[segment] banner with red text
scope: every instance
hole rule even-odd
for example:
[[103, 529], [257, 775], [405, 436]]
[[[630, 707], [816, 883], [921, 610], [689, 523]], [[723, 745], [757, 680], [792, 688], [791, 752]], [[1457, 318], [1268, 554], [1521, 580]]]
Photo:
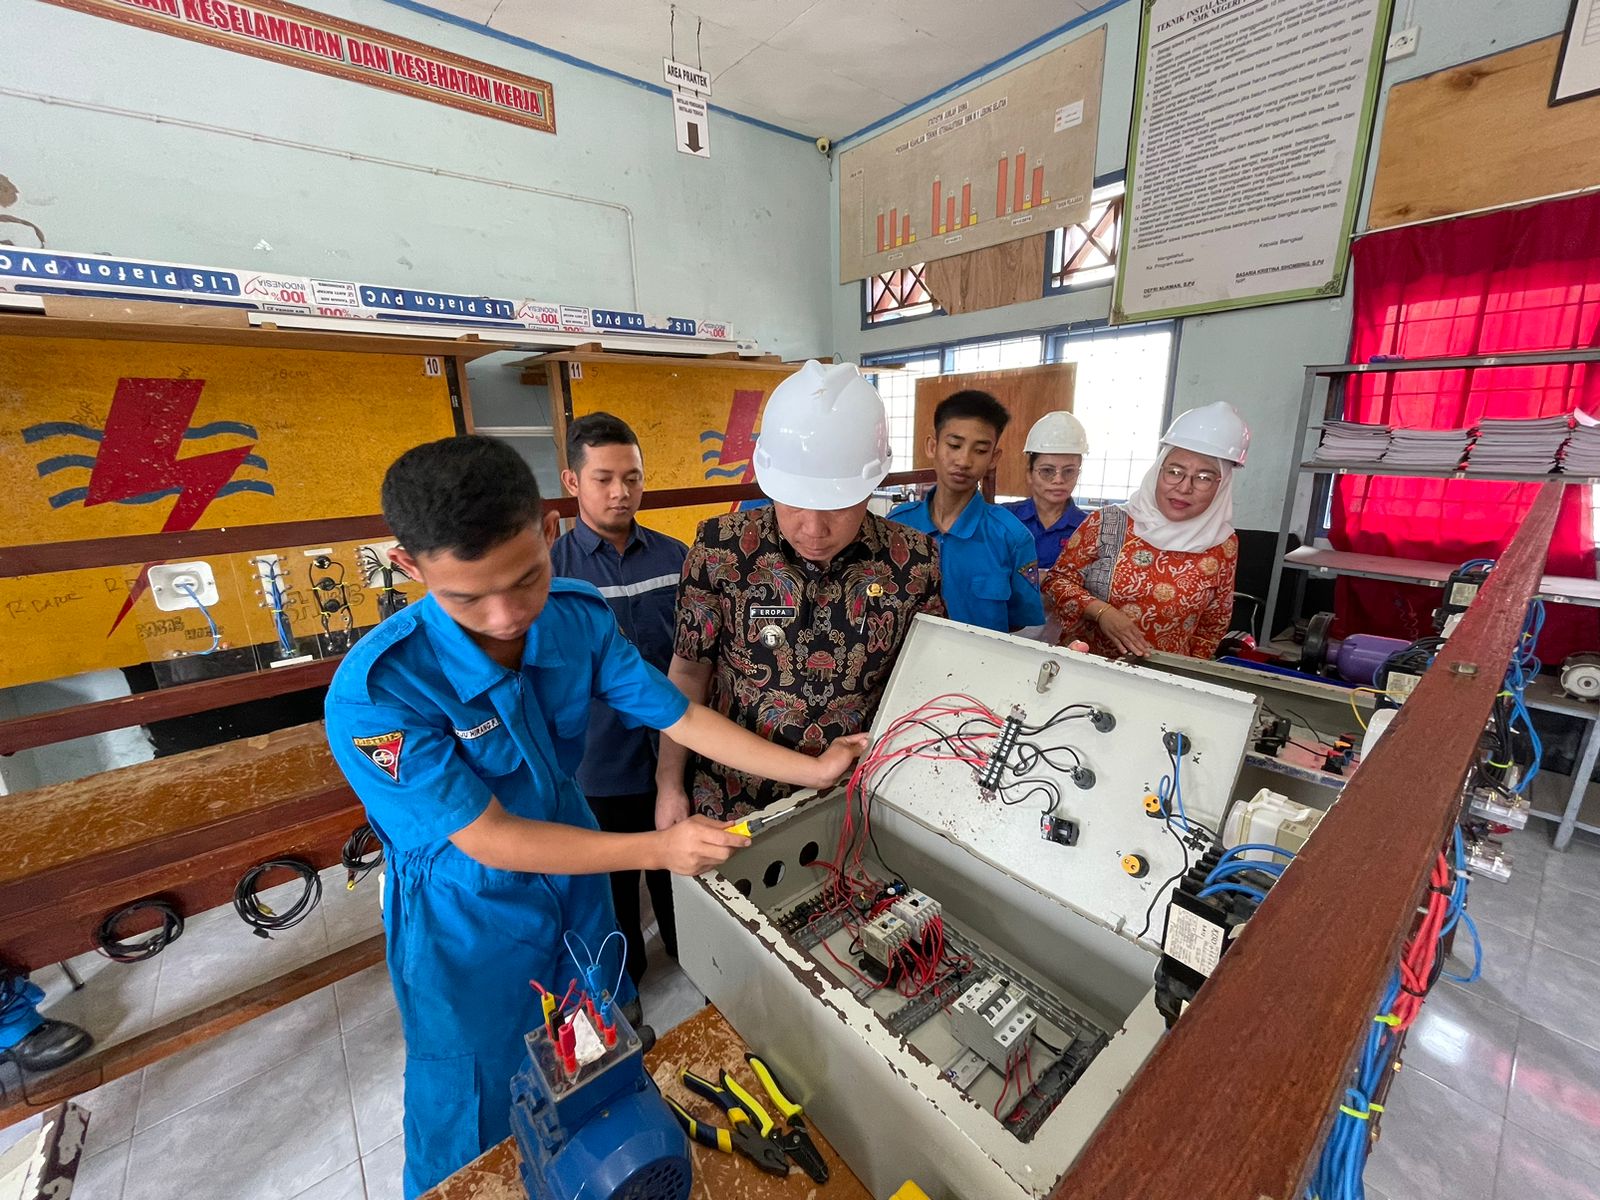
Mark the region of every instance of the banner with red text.
[[45, 0], [56, 5], [221, 48], [422, 99], [550, 133], [555, 133], [552, 84], [279, 0]]

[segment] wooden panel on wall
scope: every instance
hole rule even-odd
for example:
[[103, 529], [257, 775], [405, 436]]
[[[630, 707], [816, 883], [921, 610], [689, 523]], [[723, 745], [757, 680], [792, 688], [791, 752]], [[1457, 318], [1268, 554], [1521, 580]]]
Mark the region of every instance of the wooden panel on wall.
[[928, 289], [946, 313], [959, 314], [1007, 306], [1041, 298], [1043, 294], [1045, 256], [1048, 233], [928, 263], [923, 274]]
[[[383, 474], [400, 452], [455, 431], [445, 361], [397, 346], [388, 354], [190, 344], [194, 332], [239, 335], [240, 331], [174, 330], [168, 342], [117, 340], [131, 326], [110, 325], [103, 341], [51, 335], [55, 327], [41, 319], [37, 335], [0, 331], [0, 487], [9, 503], [0, 543], [15, 546], [372, 514]], [[0, 581], [8, 648], [0, 657], [0, 687], [207, 652], [213, 640], [207, 615], [190, 605], [162, 608], [139, 562], [117, 569], [63, 572]], [[206, 605], [226, 647], [274, 642], [275, 633], [248, 555], [197, 558], [214, 571], [216, 591]], [[305, 573], [306, 556], [285, 550], [285, 590], [301, 590], [291, 622], [297, 635], [321, 629]], [[351, 585], [360, 580], [352, 544], [332, 547]], [[351, 604], [370, 603], [364, 590], [351, 586]]]
[[1521, 202], [1600, 185], [1600, 96], [1550, 108], [1547, 103], [1562, 38], [1554, 36], [1395, 86], [1389, 93], [1368, 225], [1373, 229]]
[[994, 495], [1027, 496], [1026, 461], [1022, 448], [1028, 431], [1036, 421], [1050, 411], [1072, 411], [1076, 366], [1071, 363], [1051, 363], [1030, 367], [943, 375], [919, 379], [916, 384], [914, 442], [914, 467], [919, 469], [933, 466], [926, 444], [933, 433], [933, 417], [937, 404], [955, 392], [973, 388], [993, 394], [1009, 412], [1012, 420], [1002, 440], [1003, 454], [997, 468]]

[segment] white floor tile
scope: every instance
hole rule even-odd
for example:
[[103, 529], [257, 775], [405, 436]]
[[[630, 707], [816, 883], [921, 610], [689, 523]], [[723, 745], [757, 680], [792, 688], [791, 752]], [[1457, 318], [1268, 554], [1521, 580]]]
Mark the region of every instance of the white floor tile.
[[327, 953], [327, 934], [320, 906], [298, 925], [261, 939], [229, 909], [211, 911], [193, 920], [183, 936], [155, 959], [161, 965], [154, 1016], [157, 1023], [192, 1012], [299, 967]]
[[336, 983], [333, 990], [337, 998], [341, 1029], [348, 1031], [381, 1015], [395, 1011], [396, 1003], [387, 964], [380, 963]]
[[148, 1129], [283, 1062], [287, 1047], [297, 1052], [328, 1043], [327, 1051], [337, 1056], [339, 1027], [332, 989], [324, 988], [146, 1068], [144, 1091], [139, 1105], [138, 1130]]
[[71, 1194], [73, 1200], [122, 1200], [127, 1166], [132, 1142], [126, 1140], [108, 1149], [81, 1159]]
[[90, 1114], [86, 1140], [85, 1155], [97, 1155], [131, 1138], [134, 1132], [136, 1116], [141, 1097], [143, 1074], [141, 1070], [111, 1081], [75, 1099], [76, 1103]]
[[361, 1162], [357, 1161], [349, 1164], [295, 1196], [292, 1200], [366, 1200], [367, 1195]]
[[281, 1200], [294, 1196], [356, 1160], [357, 1146], [344, 1061], [336, 1043], [327, 1042], [153, 1127], [134, 1134], [124, 1200]]
[[401, 1200], [403, 1192], [404, 1148], [403, 1138], [396, 1137], [362, 1158], [361, 1163], [365, 1175], [367, 1200]]
[[33, 972], [30, 978], [47, 992], [41, 1008], [47, 1016], [82, 1026], [95, 1037], [97, 1048], [107, 1048], [151, 1028], [162, 955], [142, 963], [118, 964], [92, 951], [69, 961], [85, 985], [75, 991], [59, 965], [52, 965]]
[[398, 1010], [378, 1017], [344, 1034], [344, 1045], [360, 1146], [364, 1152], [371, 1152], [402, 1133], [403, 1124], [403, 1081], [405, 1049]]
[[322, 872], [324, 890], [322, 908], [331, 952], [383, 933], [382, 915], [378, 897], [378, 878], [376, 874], [366, 875], [352, 890], [347, 887], [348, 874], [343, 867], [337, 865]]

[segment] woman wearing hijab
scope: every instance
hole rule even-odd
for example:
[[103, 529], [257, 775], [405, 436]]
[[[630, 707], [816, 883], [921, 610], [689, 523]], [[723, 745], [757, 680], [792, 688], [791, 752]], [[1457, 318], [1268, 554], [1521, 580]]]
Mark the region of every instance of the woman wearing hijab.
[[1092, 513], [1078, 529], [1042, 585], [1046, 603], [1063, 625], [1062, 643], [1081, 638], [1096, 652], [1111, 657], [1161, 651], [1211, 659], [1231, 619], [1238, 542], [1232, 526], [1232, 473], [1244, 462], [1250, 439], [1248, 428], [1230, 404], [1219, 402], [1178, 415], [1161, 441], [1162, 454], [1130, 501]]

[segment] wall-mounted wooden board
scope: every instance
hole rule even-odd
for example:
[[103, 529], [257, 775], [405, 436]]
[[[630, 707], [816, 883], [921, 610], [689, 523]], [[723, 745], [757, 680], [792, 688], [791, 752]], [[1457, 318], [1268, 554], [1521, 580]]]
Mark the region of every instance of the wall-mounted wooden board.
[[995, 496], [1027, 496], [1026, 459], [1022, 448], [1031, 425], [1050, 411], [1073, 411], [1076, 365], [1071, 363], [1051, 363], [1030, 367], [935, 376], [918, 379], [916, 386], [914, 424], [914, 467], [920, 469], [934, 466], [926, 446], [933, 433], [933, 416], [938, 404], [956, 391], [976, 389], [994, 394], [1012, 417], [1001, 444], [1003, 451], [996, 473]]
[[1548, 100], [1561, 40], [1558, 35], [1396, 85], [1389, 93], [1368, 224], [1369, 230], [1489, 208], [1600, 186], [1600, 96], [1549, 108]]
[[1007, 306], [1041, 298], [1044, 285], [1044, 264], [1048, 234], [1042, 234], [927, 263], [924, 275], [928, 289], [940, 306], [949, 314], [958, 314]]

